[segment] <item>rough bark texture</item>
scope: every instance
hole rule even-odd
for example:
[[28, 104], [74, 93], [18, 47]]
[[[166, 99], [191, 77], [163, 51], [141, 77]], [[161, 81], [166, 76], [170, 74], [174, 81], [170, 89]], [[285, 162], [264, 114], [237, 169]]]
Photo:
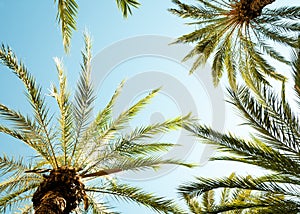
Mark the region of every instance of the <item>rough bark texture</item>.
[[84, 190], [84, 185], [81, 181], [81, 177], [77, 173], [75, 169], [64, 167], [59, 167], [61, 168], [51, 170], [49, 175], [45, 175], [43, 181], [38, 188], [34, 194], [32, 200], [34, 209], [36, 214], [68, 214], [78, 207], [77, 206], [83, 199], [86, 209], [87, 207], [87, 198], [86, 194]]
[[232, 6], [233, 9], [230, 11], [229, 15], [233, 15], [235, 17], [242, 23], [249, 23], [249, 21], [261, 15], [262, 9], [269, 4], [273, 3], [276, 0], [238, 0], [240, 1], [236, 1]]
[[63, 214], [65, 209], [66, 209], [66, 201], [61, 195], [59, 192], [58, 192], [51, 191], [47, 192], [41, 200], [39, 206], [35, 208], [35, 214]]

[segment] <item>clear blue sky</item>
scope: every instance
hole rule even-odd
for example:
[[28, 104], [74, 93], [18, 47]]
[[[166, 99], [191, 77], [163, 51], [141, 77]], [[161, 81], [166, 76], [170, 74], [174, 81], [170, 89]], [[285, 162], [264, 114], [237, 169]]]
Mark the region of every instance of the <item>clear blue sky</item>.
[[[115, 4], [115, 0], [102, 0], [78, 1], [79, 11], [77, 22], [77, 31], [73, 34], [71, 51], [69, 55], [64, 54], [60, 31], [55, 19], [56, 15], [56, 7], [52, 1], [38, 1], [0, 0], [1, 21], [0, 36], [0, 42], [9, 45], [27, 66], [29, 70], [44, 87], [46, 94], [51, 82], [57, 82], [56, 72], [53, 60], [55, 56], [63, 58], [69, 81], [69, 87], [71, 92], [76, 82], [80, 69], [81, 56], [80, 52], [83, 46], [83, 32], [87, 29], [93, 37], [94, 68], [94, 78], [98, 80], [97, 87], [99, 97], [97, 101], [100, 108], [106, 103], [121, 80], [126, 78], [128, 83], [120, 99], [119, 108], [131, 104], [146, 93], [150, 88], [163, 86], [162, 92], [155, 98], [151, 104], [132, 125], [153, 122], [160, 119], [164, 119], [188, 112], [190, 107], [202, 122], [221, 130], [224, 124], [226, 130], [244, 130], [236, 125], [240, 122], [229, 106], [224, 107], [222, 88], [214, 89], [204, 73], [209, 73], [209, 68], [204, 68], [202, 73], [188, 76], [188, 64], [182, 65], [178, 59], [186, 54], [186, 47], [176, 46], [168, 46], [166, 41], [192, 31], [191, 27], [183, 25], [184, 21], [170, 14], [167, 9], [173, 6], [170, 0], [141, 0], [142, 7], [133, 10], [133, 15], [127, 19], [123, 19]], [[168, 154], [202, 164], [202, 166], [194, 170], [179, 168], [166, 169], [156, 174], [148, 172], [134, 175], [118, 175], [125, 182], [131, 182], [159, 195], [175, 198], [177, 197], [175, 188], [180, 184], [192, 179], [192, 175], [207, 176], [227, 175], [236, 170], [242, 168], [242, 166], [225, 163], [205, 163], [206, 157], [210, 155], [210, 149], [198, 143], [194, 144], [194, 139], [187, 137], [187, 133], [177, 133], [162, 139], [188, 145], [183, 150], [177, 149]], [[24, 96], [22, 84], [4, 67], [0, 66], [0, 75], [1, 85], [0, 102], [22, 112], [28, 112], [30, 108], [26, 103]], [[31, 155], [26, 146], [0, 134], [0, 153], [4, 152], [10, 155]], [[153, 213], [148, 210], [131, 204], [118, 206], [116, 202], [117, 210], [127, 213]], [[284, 4], [284, 0], [276, 0], [277, 5]], [[245, 167], [244, 172], [251, 172], [251, 168]], [[294, 0], [288, 3], [290, 4], [298, 2]], [[133, 46], [131, 41], [138, 41]], [[165, 42], [161, 45], [159, 41]]]

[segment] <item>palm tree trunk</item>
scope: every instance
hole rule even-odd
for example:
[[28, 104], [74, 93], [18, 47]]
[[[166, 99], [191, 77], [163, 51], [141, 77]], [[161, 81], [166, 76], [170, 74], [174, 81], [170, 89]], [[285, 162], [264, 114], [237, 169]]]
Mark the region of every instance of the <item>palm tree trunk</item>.
[[63, 214], [66, 212], [64, 212], [66, 208], [66, 199], [64, 199], [59, 191], [48, 191], [43, 197], [38, 205], [34, 206], [35, 212], [35, 214]]
[[232, 4], [232, 9], [228, 15], [232, 15], [236, 18], [242, 23], [246, 23], [248, 24], [250, 20], [252, 20], [257, 17], [261, 15], [262, 9], [269, 4], [273, 3], [276, 0], [239, 0]]

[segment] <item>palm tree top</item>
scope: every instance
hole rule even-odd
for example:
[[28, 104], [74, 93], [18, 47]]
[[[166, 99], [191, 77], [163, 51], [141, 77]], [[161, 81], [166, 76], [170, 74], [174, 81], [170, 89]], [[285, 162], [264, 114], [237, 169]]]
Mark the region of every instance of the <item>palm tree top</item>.
[[227, 73], [228, 80], [232, 89], [236, 89], [237, 83], [237, 77], [240, 76], [247, 85], [259, 94], [257, 82], [265, 84], [269, 83], [267, 77], [269, 77], [284, 82], [286, 79], [284, 75], [279, 73], [273, 65], [264, 58], [268, 56], [281, 63], [289, 65], [290, 61], [279, 52], [274, 49], [274, 44], [279, 45], [283, 45], [292, 49], [297, 48], [297, 41], [300, 30], [300, 26], [297, 21], [300, 15], [300, 8], [297, 6], [287, 6], [274, 9], [269, 9], [267, 6], [275, 0], [258, 1], [240, 0], [235, 1], [225, 0], [201, 0], [197, 1], [197, 5], [187, 4], [177, 0], [172, 0], [178, 7], [178, 9], [169, 9], [172, 13], [182, 18], [186, 18], [194, 20], [187, 25], [192, 25], [196, 28], [193, 32], [179, 37], [175, 43], [195, 43], [195, 47], [187, 55], [183, 60], [194, 59], [194, 63], [190, 71], [192, 73], [201, 65], [207, 62], [210, 57], [212, 61], [212, 73], [214, 85], [217, 85], [225, 72]]
[[[129, 121], [135, 117], [150, 101], [159, 92], [159, 88], [152, 90], [149, 94], [121, 113], [114, 119], [112, 115], [113, 107], [124, 84], [124, 80], [119, 86], [106, 106], [92, 119], [92, 115], [95, 98], [91, 81], [91, 44], [89, 36], [85, 34], [85, 48], [82, 53], [83, 61], [81, 67], [82, 69], [73, 101], [67, 87], [67, 78], [64, 73], [64, 68], [61, 60], [54, 58], [59, 79], [59, 86], [51, 85], [50, 96], [55, 99], [59, 109], [58, 115], [49, 114], [51, 108], [46, 101], [47, 95], [42, 94], [42, 87], [37, 84], [34, 78], [28, 71], [23, 63], [19, 61], [11, 49], [3, 45], [0, 50], [0, 57], [1, 63], [7, 66], [23, 83], [26, 89], [26, 95], [33, 111], [33, 115], [24, 115], [0, 103], [0, 117], [12, 125], [0, 124], [0, 132], [8, 135], [23, 142], [36, 152], [36, 157], [28, 162], [22, 159], [18, 160], [4, 156], [0, 156], [0, 172], [4, 179], [0, 184], [0, 213], [11, 207], [17, 207], [32, 198], [33, 204], [23, 209], [30, 210], [34, 209], [36, 213], [44, 213], [48, 209], [64, 209], [63, 214], [83, 208], [98, 214], [110, 209], [104, 202], [95, 200], [100, 195], [109, 195], [142, 204], [158, 212], [169, 213], [169, 212], [180, 213], [180, 209], [171, 201], [143, 191], [139, 188], [108, 179], [111, 174], [129, 170], [138, 171], [149, 169], [155, 169], [164, 164], [174, 164], [189, 167], [194, 166], [178, 160], [163, 158], [164, 153], [175, 145], [171, 143], [153, 142], [151, 137], [160, 133], [166, 133], [172, 130], [177, 130], [192, 121], [190, 115], [181, 116], [158, 123], [138, 127], [128, 134], [124, 130]], [[54, 206], [51, 201], [54, 197], [60, 202]]]

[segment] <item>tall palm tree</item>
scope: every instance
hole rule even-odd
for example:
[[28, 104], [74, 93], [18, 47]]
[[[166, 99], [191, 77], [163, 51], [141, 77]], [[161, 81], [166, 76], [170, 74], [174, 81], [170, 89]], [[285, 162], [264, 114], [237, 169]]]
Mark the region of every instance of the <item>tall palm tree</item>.
[[195, 61], [190, 71], [193, 72], [202, 64], [206, 63], [210, 57], [212, 60], [212, 73], [214, 85], [217, 85], [225, 71], [227, 72], [228, 80], [232, 89], [236, 89], [236, 79], [238, 74], [242, 77], [245, 82], [252, 90], [256, 91], [257, 86], [256, 82], [262, 82], [267, 85], [266, 75], [280, 81], [285, 81], [284, 75], [278, 73], [272, 65], [266, 61], [264, 54], [282, 63], [289, 64], [285, 57], [273, 48], [274, 44], [284, 45], [293, 48], [297, 48], [297, 40], [300, 30], [300, 24], [298, 21], [300, 14], [300, 7], [294, 6], [287, 6], [275, 9], [269, 9], [265, 7], [276, 0], [197, 0], [197, 6], [185, 4], [177, 0], [172, 0], [180, 9], [169, 9], [172, 13], [182, 18], [186, 18], [196, 20], [187, 24], [196, 26], [196, 30], [188, 34], [179, 37], [175, 43], [197, 43], [192, 50], [183, 60], [187, 60], [195, 57]]
[[[63, 44], [66, 52], [69, 52], [68, 51], [70, 47], [70, 42], [72, 35], [73, 30], [76, 30], [76, 19], [78, 11], [78, 5], [76, 1], [77, 0], [55, 0], [55, 3], [57, 3], [58, 10], [57, 11], [57, 19], [61, 27], [61, 29], [63, 40]], [[116, 0], [116, 3], [118, 7], [121, 11], [123, 15], [124, 18], [127, 18], [129, 14], [132, 14], [132, 8], [138, 8], [140, 4], [138, 0]]]
[[[95, 98], [90, 78], [91, 60], [91, 45], [89, 37], [85, 35], [85, 49], [82, 53], [83, 59], [81, 76], [78, 82], [74, 103], [70, 101], [70, 95], [66, 87], [67, 82], [60, 59], [55, 59], [59, 80], [59, 87], [52, 86], [50, 95], [56, 100], [59, 110], [59, 115], [50, 115], [50, 109], [47, 105], [41, 88], [23, 64], [17, 58], [10, 48], [3, 45], [0, 50], [0, 57], [1, 63], [7, 66], [25, 84], [26, 94], [33, 109], [33, 117], [24, 115], [0, 103], [0, 115], [3, 120], [0, 126], [0, 132], [21, 141], [35, 151], [36, 157], [27, 162], [23, 159], [18, 160], [4, 155], [0, 156], [0, 212], [2, 213], [9, 208], [13, 207], [18, 208], [22, 204], [32, 199], [33, 204], [25, 207], [22, 213], [28, 213], [34, 209], [36, 214], [54, 213], [63, 214], [82, 209], [90, 210], [94, 213], [113, 213], [104, 200], [106, 195], [142, 204], [160, 213], [181, 213], [180, 209], [172, 201], [145, 192], [138, 188], [117, 181], [108, 176], [111, 174], [129, 170], [138, 171], [151, 168], [156, 168], [163, 164], [176, 164], [191, 167], [191, 164], [186, 164], [178, 160], [162, 158], [163, 152], [168, 151], [174, 144], [155, 142], [150, 138], [157, 134], [179, 129], [184, 124], [188, 124], [191, 120], [189, 115], [179, 117], [151, 125], [138, 127], [130, 133], [124, 133], [125, 124], [130, 120], [157, 94], [159, 90], [154, 90], [135, 104], [115, 118], [112, 117], [112, 109], [124, 83], [118, 88], [105, 108], [97, 114], [96, 118], [92, 120], [91, 115]], [[99, 201], [100, 196], [104, 199]]]
[[[252, 126], [255, 130], [251, 140], [244, 140], [231, 134], [225, 134], [215, 131], [208, 127], [203, 125], [197, 125], [187, 126], [186, 128], [196, 135], [205, 143], [216, 145], [219, 151], [225, 155], [213, 157], [212, 160], [235, 161], [257, 166], [267, 170], [265, 176], [253, 177], [242, 176], [230, 177], [225, 177], [214, 179], [200, 177], [194, 182], [183, 185], [179, 188], [180, 193], [188, 195], [190, 198], [199, 196], [211, 190], [222, 188], [251, 190], [263, 195], [254, 200], [246, 201], [243, 203], [226, 203], [215, 207], [213, 211], [205, 213], [218, 213], [223, 211], [264, 208], [264, 213], [300, 213], [300, 159], [299, 155], [300, 147], [300, 125], [297, 113], [293, 111], [284, 96], [280, 98], [270, 87], [265, 86], [261, 88], [261, 96], [264, 100], [257, 100], [248, 87], [237, 87], [236, 91], [230, 90], [230, 94], [232, 102], [238, 109], [246, 120], [248, 125]], [[294, 57], [292, 62], [294, 71], [295, 83], [295, 91], [297, 95], [298, 103], [299, 108], [300, 90], [300, 51]]]

